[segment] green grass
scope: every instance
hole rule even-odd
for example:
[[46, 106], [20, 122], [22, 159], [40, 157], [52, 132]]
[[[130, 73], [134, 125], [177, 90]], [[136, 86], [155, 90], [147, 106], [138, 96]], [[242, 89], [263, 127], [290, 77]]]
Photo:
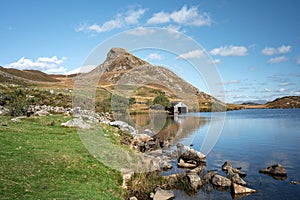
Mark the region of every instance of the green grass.
[[10, 121], [11, 117], [5, 116], [0, 116], [0, 200], [9, 199], [121, 199], [123, 191], [120, 187], [122, 180], [120, 173], [108, 168], [89, 154], [83, 145], [75, 129], [61, 127], [60, 123], [69, 120], [59, 116], [55, 116], [35, 118], [26, 118], [17, 123]]

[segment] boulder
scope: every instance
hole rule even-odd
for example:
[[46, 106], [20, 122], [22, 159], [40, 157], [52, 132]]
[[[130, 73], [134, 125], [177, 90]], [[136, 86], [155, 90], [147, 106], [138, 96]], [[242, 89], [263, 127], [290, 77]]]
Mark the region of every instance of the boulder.
[[239, 174], [240, 177], [245, 177], [247, 174], [246, 173], [239, 170], [240, 169], [233, 168], [231, 164], [229, 163], [231, 162], [226, 161], [225, 162], [222, 166], [222, 170], [226, 173], [228, 173], [228, 171], [232, 171], [231, 172]]
[[261, 173], [277, 176], [287, 176], [287, 172], [285, 168], [281, 165], [280, 164], [276, 164], [274, 165], [268, 166], [268, 167], [259, 171]]
[[213, 177], [217, 174], [217, 172], [213, 170], [209, 171], [208, 172], [208, 173], [203, 176], [203, 181], [207, 183], [211, 182]]
[[138, 131], [133, 127], [128, 124], [128, 123], [121, 121], [112, 121], [114, 122], [110, 122], [109, 125], [117, 127], [121, 130], [129, 133], [133, 135], [136, 135]]
[[155, 191], [155, 193], [153, 197], [153, 200], [169, 200], [174, 198], [175, 196], [173, 191], [169, 190], [164, 190], [160, 188], [156, 188]]
[[182, 159], [186, 162], [195, 161], [197, 164], [198, 165], [205, 163], [206, 163], [206, 156], [202, 153], [195, 150], [187, 146], [182, 145], [184, 144], [178, 143], [177, 146], [178, 160]]
[[232, 188], [232, 193], [235, 194], [240, 194], [253, 193], [257, 192], [256, 190], [248, 188], [244, 186], [239, 185], [235, 183], [233, 183]]
[[214, 175], [212, 179], [212, 183], [214, 186], [221, 187], [230, 187], [231, 185], [231, 180], [227, 178], [217, 174], [215, 175]]
[[177, 163], [178, 167], [183, 168], [196, 168], [197, 166], [197, 164], [195, 163], [190, 163], [186, 162], [182, 159], [180, 157], [178, 164]]
[[61, 124], [61, 126], [69, 127], [73, 127], [83, 129], [89, 129], [92, 127], [80, 118], [74, 118], [66, 122]]
[[229, 173], [231, 174], [227, 174], [227, 176], [232, 182], [243, 186], [247, 186], [247, 182], [244, 181], [239, 175], [240, 174], [234, 173]]
[[225, 172], [226, 172], [230, 169], [232, 169], [232, 164], [231, 166], [230, 162], [226, 161], [225, 162], [222, 166], [222, 170]]
[[190, 169], [189, 172], [191, 173], [195, 173], [199, 175], [205, 167], [206, 166], [201, 165], [193, 169]]
[[198, 174], [194, 173], [190, 173], [186, 175], [188, 179], [189, 183], [189, 184], [193, 190], [197, 191], [203, 184], [201, 180], [201, 179]]

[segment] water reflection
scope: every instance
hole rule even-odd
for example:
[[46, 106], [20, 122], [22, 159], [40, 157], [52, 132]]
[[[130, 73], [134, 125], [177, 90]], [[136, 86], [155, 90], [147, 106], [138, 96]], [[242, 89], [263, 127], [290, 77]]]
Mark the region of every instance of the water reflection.
[[[135, 124], [135, 128], [139, 130], [139, 132], [143, 132], [147, 128], [156, 131], [156, 134], [159, 139], [165, 141], [165, 140], [169, 141], [170, 145], [173, 146], [183, 139], [191, 137], [191, 135], [196, 133], [202, 126], [208, 123], [206, 118], [195, 116], [181, 115], [167, 116], [164, 121], [163, 118], [160, 114], [141, 114], [137, 115], [131, 115], [132, 124]], [[157, 130], [158, 127], [161, 127], [161, 129]], [[162, 125], [162, 121], [164, 124]]]

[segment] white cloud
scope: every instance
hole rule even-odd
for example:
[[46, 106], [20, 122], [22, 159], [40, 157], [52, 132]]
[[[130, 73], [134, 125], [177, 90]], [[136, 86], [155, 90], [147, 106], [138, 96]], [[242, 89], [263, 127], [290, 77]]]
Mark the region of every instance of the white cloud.
[[212, 50], [210, 52], [211, 55], [228, 56], [244, 56], [248, 54], [248, 51], [246, 47], [242, 46], [237, 46], [229, 45], [231, 46], [227, 46], [216, 48], [215, 48]]
[[87, 73], [91, 71], [92, 70], [98, 66], [95, 65], [89, 65], [85, 66], [79, 67], [67, 72], [65, 72], [65, 75], [68, 75], [82, 73]]
[[98, 33], [110, 31], [115, 29], [120, 28], [127, 26], [134, 25], [138, 24], [138, 21], [146, 11], [146, 9], [138, 8], [134, 9], [132, 9], [128, 11], [124, 14], [117, 14], [114, 18], [114, 19], [106, 21], [106, 22], [101, 25], [99, 25], [95, 23], [92, 25], [90, 25], [86, 23], [80, 25], [74, 30], [78, 32]]
[[163, 58], [163, 56], [156, 53], [152, 53], [148, 55], [145, 60], [150, 60], [148, 59], [153, 60], [162, 60]]
[[295, 91], [297, 92], [293, 92], [294, 95], [300, 95], [300, 91]]
[[300, 65], [300, 55], [297, 59], [296, 64]]
[[198, 50], [193, 50], [183, 54], [179, 55], [176, 59], [184, 59], [197, 58], [201, 58], [205, 56], [205, 51], [201, 49], [196, 49]]
[[284, 86], [293, 85], [293, 83], [289, 82], [285, 82], [278, 85], [280, 86]]
[[262, 54], [266, 55], [270, 55], [269, 56], [271, 55], [280, 54], [285, 54], [290, 52], [291, 50], [292, 52], [292, 46], [288, 45], [288, 46], [283, 45], [277, 48], [269, 47], [267, 47], [262, 50]]
[[262, 50], [262, 54], [267, 55], [273, 55], [277, 53], [277, 50], [275, 48], [271, 48], [267, 47]]
[[223, 85], [237, 84], [241, 83], [240, 82], [239, 80], [230, 80], [232, 81], [224, 82], [223, 81]]
[[64, 57], [60, 59], [59, 60], [57, 56], [54, 56], [50, 57], [40, 57], [37, 59], [36, 60], [28, 59], [24, 57], [20, 58], [18, 61], [11, 63], [5, 66], [5, 67], [12, 68], [21, 69], [19, 70], [29, 69], [40, 70], [47, 73], [62, 73], [66, 71], [66, 68], [59, 66], [68, 58]]
[[185, 5], [178, 11], [173, 11], [172, 13], [162, 12], [155, 13], [147, 22], [147, 24], [153, 25], [154, 24], [162, 24], [172, 22], [180, 25], [193, 26], [210, 26], [212, 22], [212, 21], [208, 13], [200, 13], [197, 7], [193, 6], [189, 8]]
[[142, 27], [139, 27], [133, 30], [128, 31], [127, 34], [132, 35], [140, 36], [145, 35], [151, 34], [155, 32], [155, 29]]
[[265, 88], [264, 91], [267, 92], [272, 92], [272, 90], [267, 88]]
[[126, 23], [127, 24], [131, 25], [132, 24], [136, 24], [140, 23], [137, 21], [143, 16], [146, 11], [146, 9], [142, 9], [141, 8], [137, 9], [132, 9], [128, 11], [127, 12], [125, 16], [125, 19], [124, 19]]
[[221, 60], [219, 59], [215, 59], [214, 58], [213, 63], [217, 65], [221, 63]]
[[285, 92], [287, 90], [285, 88], [281, 88], [277, 91], [280, 92]]
[[163, 12], [159, 12], [154, 14], [153, 15], [147, 22], [147, 24], [158, 24], [167, 23], [169, 22], [171, 18], [170, 19], [170, 14]]
[[284, 56], [280, 56], [278, 57], [272, 58], [268, 60], [268, 64], [269, 62], [270, 64], [283, 62], [289, 60]]

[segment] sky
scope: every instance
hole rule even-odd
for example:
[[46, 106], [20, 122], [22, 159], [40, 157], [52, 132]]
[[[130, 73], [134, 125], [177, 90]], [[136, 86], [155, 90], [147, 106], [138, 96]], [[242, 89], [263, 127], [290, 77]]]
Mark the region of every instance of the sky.
[[[226, 94], [226, 102], [231, 102], [253, 100], [273, 100], [279, 97], [291, 95], [300, 95], [300, 12], [300, 0], [262, 0], [217, 0], [213, 1], [203, 0], [164, 0], [160, 1], [122, 0], [101, 1], [93, 0], [77, 0], [73, 1], [61, 0], [25, 0], [1, 0], [0, 25], [0, 66], [21, 69], [35, 69], [50, 73], [66, 74], [78, 71], [89, 55], [97, 46], [117, 34], [136, 28], [142, 31], [147, 27], [168, 28], [187, 35], [204, 48], [186, 52], [182, 58], [191, 58], [199, 56], [204, 51], [213, 61], [222, 79]], [[132, 52], [139, 57], [157, 65], [181, 67], [185, 72], [181, 74], [183, 78], [205, 92], [210, 93], [202, 84], [198, 84], [193, 72], [177, 59], [171, 59], [166, 52], [151, 50], [140, 52]], [[179, 54], [173, 57], [178, 58]]]

